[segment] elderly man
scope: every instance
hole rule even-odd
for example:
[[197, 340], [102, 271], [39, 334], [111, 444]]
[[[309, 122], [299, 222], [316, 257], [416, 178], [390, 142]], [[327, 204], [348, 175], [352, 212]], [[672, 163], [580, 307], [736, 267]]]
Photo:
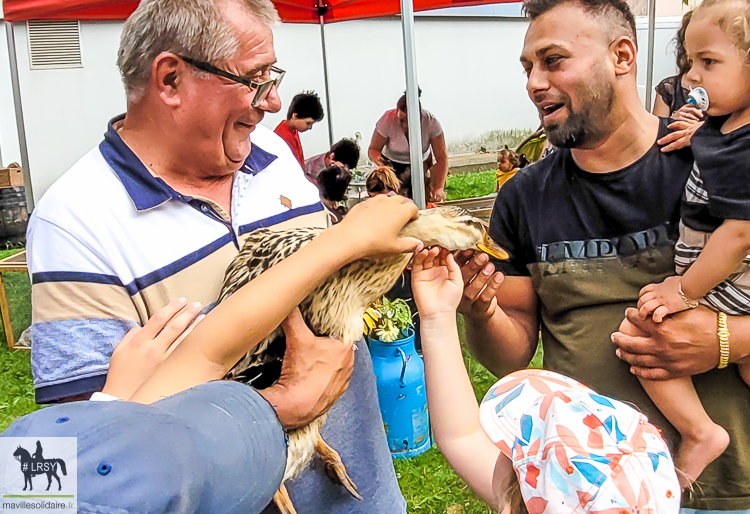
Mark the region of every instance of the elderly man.
[[[541, 327], [545, 367], [573, 377], [607, 395], [636, 404], [677, 444], [677, 434], [649, 399], [633, 372], [656, 379], [667, 375], [664, 371], [635, 368], [618, 359], [610, 339], [621, 323], [625, 309], [635, 305], [642, 287], [674, 273], [673, 247], [676, 240], [681, 194], [693, 164], [689, 151], [661, 152], [658, 144], [669, 140], [667, 122], [646, 112], [637, 93], [635, 23], [625, 0], [526, 0], [525, 9], [530, 21], [521, 59], [528, 78], [527, 89], [540, 114], [550, 142], [559, 149], [511, 179], [498, 193], [489, 233], [511, 255], [507, 261], [488, 263], [486, 257], [477, 255], [462, 266], [466, 285], [462, 307], [471, 347], [490, 370], [499, 375], [526, 366], [534, 352]], [[714, 370], [719, 362], [716, 313], [698, 308], [669, 319], [659, 326], [637, 320], [630, 312], [621, 335], [634, 351], [643, 352], [650, 336], [666, 346], [679, 374], [706, 373], [695, 378], [696, 388], [710, 417], [731, 432], [730, 448], [706, 469], [683, 504], [696, 509], [727, 510], [750, 509], [750, 461], [745, 457], [750, 447], [750, 391], [733, 370]], [[733, 362], [750, 354], [750, 319], [736, 318], [730, 324]], [[642, 357], [637, 366], [664, 367], [663, 359]]]
[[[118, 60], [127, 93], [127, 113], [112, 120], [102, 143], [82, 158], [49, 189], [34, 211], [28, 233], [28, 252], [33, 285], [32, 367], [39, 404], [90, 395], [103, 387], [112, 350], [131, 328], [140, 326], [171, 300], [184, 296], [209, 308], [216, 299], [227, 267], [249, 233], [260, 227], [324, 226], [325, 219], [316, 188], [305, 179], [303, 171], [286, 144], [271, 131], [259, 125], [266, 111], [277, 112], [281, 107], [276, 89], [284, 72], [277, 67], [271, 27], [279, 18], [270, 0], [144, 0], [124, 26]], [[340, 486], [331, 483], [320, 466], [314, 466], [288, 488], [299, 512], [405, 512], [405, 503], [398, 488], [378, 408], [374, 378], [368, 351], [356, 352], [350, 387], [331, 410], [323, 435], [340, 453], [364, 500], [355, 500]], [[341, 345], [321, 344], [301, 322], [286, 333], [299, 359], [310, 371], [310, 388], [324, 387], [324, 378], [346, 362], [348, 352]], [[268, 397], [273, 405], [296, 402], [295, 397], [307, 393], [279, 388]], [[281, 423], [294, 427], [294, 410], [289, 410]], [[314, 350], [326, 346], [342, 348], [328, 354]]]

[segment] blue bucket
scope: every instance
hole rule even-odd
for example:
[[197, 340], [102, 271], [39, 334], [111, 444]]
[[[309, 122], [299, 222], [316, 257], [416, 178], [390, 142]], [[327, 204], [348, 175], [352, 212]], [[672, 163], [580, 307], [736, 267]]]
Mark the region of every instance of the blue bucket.
[[368, 336], [369, 347], [372, 358], [377, 384], [379, 403], [384, 423], [389, 448], [394, 458], [409, 458], [420, 454], [431, 448], [423, 360], [416, 351], [414, 343], [414, 331], [410, 329], [409, 337], [401, 340], [386, 343]]

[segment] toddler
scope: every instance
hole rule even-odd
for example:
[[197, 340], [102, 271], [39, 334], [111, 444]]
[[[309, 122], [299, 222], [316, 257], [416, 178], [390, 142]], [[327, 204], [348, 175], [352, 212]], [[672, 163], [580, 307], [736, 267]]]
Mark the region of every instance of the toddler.
[[[710, 101], [707, 122], [692, 135], [691, 143], [696, 163], [686, 186], [681, 209], [680, 237], [675, 249], [676, 276], [643, 288], [638, 304], [640, 314], [644, 319], [650, 315], [655, 322], [661, 322], [665, 316], [703, 304], [718, 312], [719, 368], [727, 367], [730, 355], [727, 315], [750, 315], [750, 275], [748, 271], [750, 243], [750, 58], [749, 2], [745, 0], [705, 0], [695, 11], [686, 31], [685, 46], [692, 66], [685, 77], [691, 85], [705, 88]], [[677, 457], [677, 467], [688, 476], [682, 480], [684, 487], [696, 479], [707, 465], [721, 454], [729, 444], [729, 436], [723, 428], [713, 422], [703, 408], [690, 377], [659, 382], [641, 381], [644, 387], [656, 405], [681, 434], [682, 442]], [[750, 367], [740, 362], [739, 372], [746, 383], [750, 383]]]
[[507, 145], [505, 145], [504, 149], [500, 150], [497, 155], [496, 185], [495, 192], [498, 192], [502, 186], [516, 174], [520, 168], [520, 158], [518, 154], [512, 150], [509, 149]]

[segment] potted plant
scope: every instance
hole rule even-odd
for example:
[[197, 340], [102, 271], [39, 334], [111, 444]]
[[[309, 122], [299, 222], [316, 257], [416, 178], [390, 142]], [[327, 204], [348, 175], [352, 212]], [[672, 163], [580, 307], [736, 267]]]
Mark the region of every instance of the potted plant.
[[399, 339], [403, 339], [408, 337], [413, 325], [411, 310], [405, 300], [401, 299], [390, 300], [384, 296], [367, 309], [364, 316], [366, 334], [372, 339], [376, 339], [386, 343], [390, 343]]
[[406, 302], [402, 299], [391, 300], [383, 296], [366, 311], [364, 318], [368, 341], [377, 383], [378, 396], [389, 448], [393, 457], [410, 457], [421, 454], [431, 446], [425, 389], [424, 364], [414, 345], [414, 333], [411, 310]]

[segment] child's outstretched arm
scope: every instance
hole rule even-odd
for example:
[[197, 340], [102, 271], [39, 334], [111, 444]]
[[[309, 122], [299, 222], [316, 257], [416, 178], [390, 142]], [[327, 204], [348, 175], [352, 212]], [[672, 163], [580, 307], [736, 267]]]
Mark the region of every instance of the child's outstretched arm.
[[750, 221], [740, 220], [726, 220], [712, 235], [698, 258], [681, 277], [670, 277], [660, 284], [650, 284], [641, 290], [638, 305], [639, 313], [643, 319], [652, 314], [654, 321], [661, 322], [666, 315], [685, 310], [690, 307], [678, 292], [680, 286], [688, 301], [694, 304], [735, 271], [750, 251]]
[[452, 255], [445, 250], [434, 248], [417, 253], [414, 259], [412, 275], [414, 296], [419, 311], [426, 377], [427, 397], [433, 430], [438, 447], [459, 476], [490, 506], [498, 508], [504, 492], [502, 488], [512, 470], [510, 462], [490, 440], [480, 426], [478, 405], [464, 363], [456, 325], [456, 309], [461, 299], [463, 288], [461, 272]]
[[[387, 254], [409, 253], [422, 246], [417, 239], [400, 237], [399, 232], [406, 223], [419, 215], [413, 203], [400, 197], [383, 196], [358, 204], [340, 224], [331, 227], [292, 255], [245, 285], [211, 311], [141, 386], [130, 399], [142, 403], [149, 403], [202, 383], [222, 378], [239, 359], [278, 326], [315, 287], [346, 263], [362, 258], [375, 257]], [[310, 347], [309, 359], [304, 359], [306, 366], [314, 367], [317, 359], [323, 356], [324, 350], [316, 353]], [[264, 392], [277, 387], [279, 383]]]

